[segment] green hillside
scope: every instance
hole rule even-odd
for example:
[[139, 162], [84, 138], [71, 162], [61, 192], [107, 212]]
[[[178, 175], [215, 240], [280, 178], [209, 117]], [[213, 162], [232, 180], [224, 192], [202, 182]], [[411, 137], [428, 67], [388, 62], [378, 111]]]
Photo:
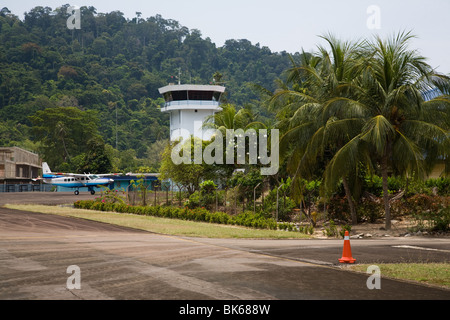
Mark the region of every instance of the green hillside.
[[159, 107], [162, 103], [158, 88], [179, 80], [183, 83], [207, 84], [213, 82], [213, 75], [218, 72], [221, 76], [221, 83], [227, 87], [226, 101], [240, 108], [254, 102], [259, 97], [248, 83], [256, 83], [270, 90], [275, 90], [275, 82], [290, 65], [289, 53], [283, 52], [279, 53], [246, 40], [229, 40], [221, 47], [217, 47], [209, 38], [203, 39], [201, 31], [180, 25], [177, 21], [166, 19], [158, 15], [137, 21], [126, 19], [120, 11], [102, 13], [91, 7], [81, 7], [81, 29], [67, 29], [67, 21], [70, 15], [67, 11], [68, 4], [58, 8], [40, 7], [30, 8], [21, 21], [16, 14], [3, 7], [0, 13], [0, 146], [18, 145], [46, 155], [42, 142], [43, 126], [36, 123], [48, 116], [43, 110], [48, 108], [73, 107], [83, 112], [89, 111], [95, 121], [85, 131], [72, 128], [55, 127], [59, 118], [54, 119], [54, 142], [67, 148], [64, 154], [49, 160], [55, 169], [79, 169], [84, 166], [82, 159], [86, 159], [88, 139], [76, 134], [90, 132], [91, 143], [105, 145], [105, 150], [113, 159], [113, 170], [132, 170], [140, 166], [158, 166], [158, 161], [154, 159], [155, 150], [159, 150], [161, 141], [168, 138], [168, 116], [160, 112]]

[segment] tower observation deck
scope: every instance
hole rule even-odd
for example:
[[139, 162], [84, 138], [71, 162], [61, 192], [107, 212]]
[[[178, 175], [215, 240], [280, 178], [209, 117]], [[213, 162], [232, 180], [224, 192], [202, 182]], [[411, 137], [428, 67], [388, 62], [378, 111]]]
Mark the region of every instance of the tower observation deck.
[[164, 96], [165, 104], [161, 109], [162, 112], [168, 112], [170, 116], [170, 140], [174, 141], [180, 138], [189, 138], [190, 135], [205, 140], [210, 140], [213, 130], [202, 129], [202, 126], [208, 116], [210, 116], [221, 110], [220, 105], [220, 96], [225, 92], [225, 87], [216, 85], [207, 85], [179, 84], [177, 85], [170, 85], [160, 88], [158, 92]]

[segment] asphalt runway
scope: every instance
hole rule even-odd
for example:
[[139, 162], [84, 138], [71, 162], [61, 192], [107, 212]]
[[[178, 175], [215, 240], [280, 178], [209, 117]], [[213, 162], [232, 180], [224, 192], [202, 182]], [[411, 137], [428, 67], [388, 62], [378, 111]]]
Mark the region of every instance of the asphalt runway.
[[7, 204], [35, 204], [50, 205], [73, 204], [77, 200], [81, 200], [94, 199], [100, 195], [98, 194], [92, 195], [88, 192], [86, 188], [82, 188], [79, 195], [77, 196], [72, 192], [0, 192], [0, 206]]
[[[380, 289], [368, 289], [367, 282], [371, 274], [348, 272], [336, 261], [342, 254], [342, 240], [260, 240], [191, 238], [157, 234], [86, 220], [0, 208], [0, 300], [181, 300], [197, 301], [218, 300], [223, 301], [332, 300], [450, 300], [450, 290], [380, 277]], [[392, 261], [439, 261], [448, 262], [450, 255], [450, 239], [428, 238], [392, 238], [387, 239], [351, 240], [352, 252], [358, 263], [378, 263]], [[67, 194], [30, 193], [2, 196], [0, 203], [31, 203], [60, 204], [81, 197]], [[78, 282], [81, 288], [73, 287]]]

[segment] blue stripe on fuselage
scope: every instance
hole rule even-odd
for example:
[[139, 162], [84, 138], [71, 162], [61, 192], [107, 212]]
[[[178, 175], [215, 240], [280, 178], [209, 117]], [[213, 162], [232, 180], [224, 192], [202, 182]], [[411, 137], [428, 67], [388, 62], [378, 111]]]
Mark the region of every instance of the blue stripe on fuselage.
[[69, 188], [76, 187], [86, 187], [102, 185], [108, 183], [85, 183], [69, 182], [52, 182], [51, 184], [53, 185], [65, 187], [71, 187]]
[[43, 174], [43, 178], [46, 179], [54, 178], [63, 177], [63, 175], [46, 174], [45, 174]]

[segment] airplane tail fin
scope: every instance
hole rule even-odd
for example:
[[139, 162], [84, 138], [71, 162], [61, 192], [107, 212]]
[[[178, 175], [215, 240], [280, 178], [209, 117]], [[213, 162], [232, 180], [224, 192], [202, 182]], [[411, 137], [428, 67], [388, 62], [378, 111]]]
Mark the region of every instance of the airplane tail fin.
[[47, 174], [52, 172], [51, 171], [47, 163], [48, 162], [43, 162], [42, 165], [43, 174]]

